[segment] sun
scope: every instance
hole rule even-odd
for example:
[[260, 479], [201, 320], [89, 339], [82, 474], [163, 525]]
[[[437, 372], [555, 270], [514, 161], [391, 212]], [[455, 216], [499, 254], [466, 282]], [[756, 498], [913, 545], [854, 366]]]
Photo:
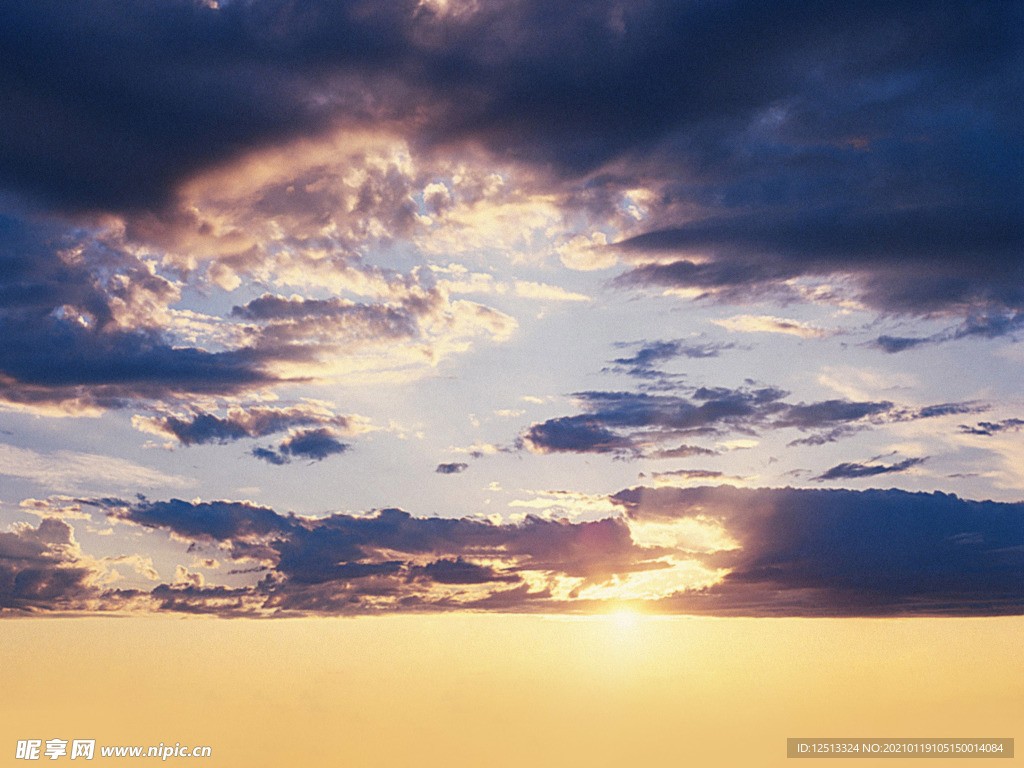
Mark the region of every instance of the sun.
[[640, 623], [642, 616], [639, 612], [626, 608], [620, 608], [608, 614], [609, 619], [618, 629], [633, 629]]

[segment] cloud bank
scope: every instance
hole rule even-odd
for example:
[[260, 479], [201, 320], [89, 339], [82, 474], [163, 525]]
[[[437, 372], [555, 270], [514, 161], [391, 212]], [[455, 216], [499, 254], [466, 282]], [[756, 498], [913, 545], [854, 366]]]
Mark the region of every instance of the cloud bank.
[[599, 612], [624, 603], [649, 611], [678, 614], [770, 616], [992, 615], [1024, 612], [1024, 504], [966, 501], [950, 494], [871, 490], [743, 489], [722, 486], [693, 488], [634, 487], [607, 497], [622, 514], [582, 523], [529, 516], [516, 524], [467, 518], [417, 518], [399, 509], [379, 510], [367, 515], [334, 514], [321, 518], [298, 517], [246, 502], [219, 502], [89, 500], [120, 523], [170, 533], [193, 551], [210, 550], [262, 576], [249, 587], [207, 585], [196, 579], [178, 579], [144, 590], [115, 590], [102, 583], [103, 566], [80, 551], [65, 520], [50, 519], [0, 535], [0, 608], [19, 612], [136, 610], [264, 616], [361, 614], [387, 612], [474, 610], [563, 613]]

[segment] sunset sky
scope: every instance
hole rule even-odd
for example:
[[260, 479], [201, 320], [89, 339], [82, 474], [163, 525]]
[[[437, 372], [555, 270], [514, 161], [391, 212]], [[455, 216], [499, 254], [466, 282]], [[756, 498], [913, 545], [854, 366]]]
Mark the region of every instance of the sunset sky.
[[[588, 614], [834, 621], [943, 617], [955, 623], [1024, 614], [1024, 3], [1009, 2], [488, 0], [4, 0], [0, 23], [0, 617], [52, 617], [68, 638], [100, 616], [209, 616], [316, 620], [353, 615], [464, 626], [469, 613], [531, 614], [590, 628]], [[548, 636], [520, 615], [511, 634]], [[215, 622], [195, 624], [229, 643]]]

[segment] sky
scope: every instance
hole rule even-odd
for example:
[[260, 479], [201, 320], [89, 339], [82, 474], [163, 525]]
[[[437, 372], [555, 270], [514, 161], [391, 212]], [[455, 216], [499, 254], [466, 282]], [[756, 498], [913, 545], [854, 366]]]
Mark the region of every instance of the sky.
[[1024, 612], [1024, 345], [1024, 6], [1009, 2], [541, 2], [537, 0], [154, 0], [145, 3], [8, 0], [0, 30], [0, 615], [9, 616], [193, 616], [291, 618], [475, 612], [577, 616], [626, 610], [668, 616], [834, 618], [1017, 616]]

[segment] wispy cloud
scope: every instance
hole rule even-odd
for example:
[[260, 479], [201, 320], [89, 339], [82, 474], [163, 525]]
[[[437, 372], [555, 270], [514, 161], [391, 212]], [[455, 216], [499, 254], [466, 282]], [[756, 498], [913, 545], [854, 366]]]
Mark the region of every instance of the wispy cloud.
[[1010, 418], [995, 422], [979, 422], [973, 427], [965, 425], [960, 425], [959, 429], [962, 433], [975, 435], [990, 436], [1003, 431], [1017, 431], [1024, 426], [1024, 420], [1016, 418]]
[[866, 478], [884, 474], [899, 473], [905, 472], [925, 462], [927, 457], [920, 458], [909, 458], [889, 465], [873, 463], [845, 462], [832, 467], [813, 479], [820, 481]]
[[224, 443], [246, 438], [262, 437], [292, 428], [319, 425], [337, 429], [347, 434], [354, 434], [367, 428], [365, 421], [355, 416], [337, 415], [321, 404], [308, 402], [293, 406], [279, 407], [257, 405], [229, 407], [224, 416], [196, 409], [182, 414], [167, 413], [152, 417], [139, 415], [133, 416], [131, 424], [142, 431], [170, 438], [184, 446], [213, 443]]
[[713, 455], [714, 449], [683, 443], [674, 447], [681, 439], [715, 436], [730, 432], [753, 434], [759, 430], [797, 429], [810, 435], [792, 441], [789, 445], [824, 445], [873, 426], [983, 410], [988, 406], [975, 403], [953, 403], [917, 408], [901, 407], [890, 401], [855, 401], [834, 399], [809, 403], [787, 403], [788, 392], [774, 387], [749, 388], [699, 387], [689, 391], [688, 395], [590, 391], [572, 395], [583, 411], [578, 415], [557, 417], [529, 426], [520, 437], [527, 449], [539, 453], [592, 453], [651, 458], [679, 458], [696, 455]]
[[755, 333], [759, 332], [776, 333], [797, 336], [801, 338], [823, 338], [830, 333], [823, 329], [802, 321], [783, 318], [772, 316], [739, 315], [721, 319], [712, 319], [711, 322], [733, 332]]
[[190, 478], [170, 475], [121, 458], [64, 450], [43, 453], [7, 444], [0, 444], [0, 474], [30, 480], [55, 493], [66, 492], [125, 492], [135, 490], [151, 492], [157, 489], [179, 489], [195, 486], [195, 481]]

